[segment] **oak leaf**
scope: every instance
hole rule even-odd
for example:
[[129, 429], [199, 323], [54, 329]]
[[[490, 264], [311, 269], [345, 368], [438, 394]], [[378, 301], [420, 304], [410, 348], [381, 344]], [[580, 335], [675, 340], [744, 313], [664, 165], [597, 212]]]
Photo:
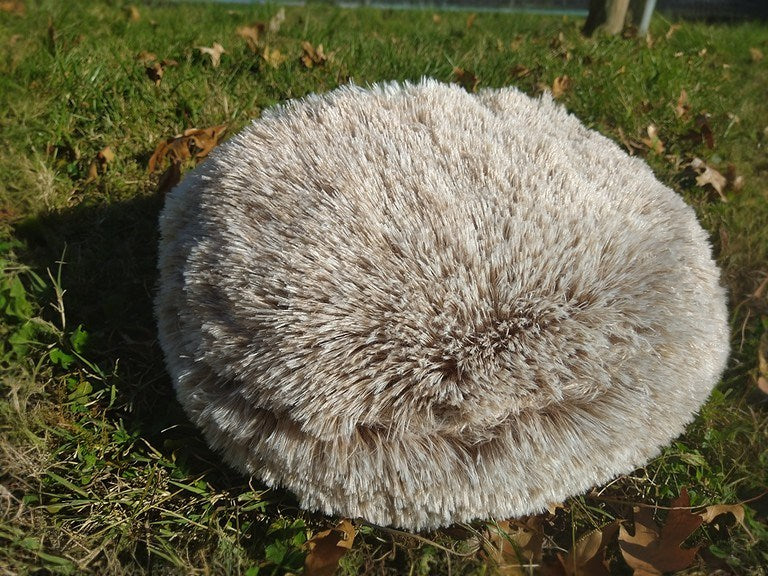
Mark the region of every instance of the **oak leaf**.
[[704, 523], [711, 524], [717, 517], [728, 514], [733, 516], [737, 523], [749, 533], [746, 527], [744, 506], [741, 504], [719, 504], [707, 506], [700, 514]]
[[355, 528], [349, 520], [343, 519], [335, 528], [320, 532], [307, 541], [306, 545], [309, 551], [305, 559], [304, 572], [305, 576], [332, 576], [338, 567], [339, 561], [344, 554], [352, 547], [355, 536]]
[[221, 57], [226, 51], [223, 46], [219, 43], [215, 42], [212, 47], [197, 46], [196, 49], [203, 54], [209, 55], [211, 59], [211, 63], [214, 68], [219, 66]]
[[308, 41], [302, 41], [302, 48], [303, 51], [301, 59], [302, 62], [306, 68], [312, 68], [324, 64], [327, 60], [327, 56], [325, 55], [323, 45], [321, 44], [315, 47]]
[[624, 524], [619, 529], [619, 545], [623, 558], [634, 571], [634, 576], [660, 576], [665, 572], [672, 572], [684, 569], [691, 565], [700, 546], [685, 549], [680, 546], [703, 522], [702, 516], [691, 513], [689, 509], [690, 501], [687, 491], [683, 489], [679, 497], [671, 503], [671, 509], [661, 530], [653, 520], [652, 509], [638, 506], [634, 510], [634, 534], [630, 535]]
[[543, 516], [534, 516], [530, 518], [510, 521], [500, 521], [487, 526], [486, 538], [483, 546], [486, 556], [492, 559], [497, 565], [499, 572], [505, 576], [523, 576], [530, 573], [530, 569], [540, 563], [542, 556], [542, 548], [544, 537], [542, 526]]
[[578, 540], [566, 557], [558, 556], [566, 576], [610, 576], [610, 572], [605, 561], [605, 552], [607, 544], [613, 539], [619, 529], [619, 523], [614, 521], [601, 528], [593, 530]]

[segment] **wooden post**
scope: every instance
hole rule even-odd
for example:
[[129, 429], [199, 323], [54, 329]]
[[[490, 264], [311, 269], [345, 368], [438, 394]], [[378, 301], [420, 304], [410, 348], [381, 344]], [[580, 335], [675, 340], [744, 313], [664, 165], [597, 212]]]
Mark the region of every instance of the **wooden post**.
[[617, 34], [621, 32], [625, 23], [630, 0], [590, 0], [589, 12], [582, 33], [590, 37], [598, 27], [603, 26], [606, 32], [613, 35]]

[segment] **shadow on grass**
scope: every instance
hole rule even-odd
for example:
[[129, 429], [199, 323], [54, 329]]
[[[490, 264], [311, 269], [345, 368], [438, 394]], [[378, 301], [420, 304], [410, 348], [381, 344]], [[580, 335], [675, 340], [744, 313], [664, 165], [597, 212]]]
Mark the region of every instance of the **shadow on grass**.
[[157, 276], [156, 269], [158, 236], [157, 223], [164, 196], [156, 193], [119, 202], [84, 205], [29, 219], [18, 226], [16, 235], [25, 242], [26, 250], [20, 257], [43, 276], [47, 268], [55, 278], [61, 261], [61, 286], [65, 291], [66, 330], [70, 332], [81, 324], [89, 335], [85, 357], [100, 367], [117, 389], [117, 397], [107, 416], [114, 420], [121, 420], [129, 432], [146, 440], [190, 475], [203, 475], [218, 488], [227, 489], [243, 485], [246, 479], [221, 464], [221, 459], [208, 448], [202, 436], [187, 419], [175, 396], [157, 340], [153, 304]]

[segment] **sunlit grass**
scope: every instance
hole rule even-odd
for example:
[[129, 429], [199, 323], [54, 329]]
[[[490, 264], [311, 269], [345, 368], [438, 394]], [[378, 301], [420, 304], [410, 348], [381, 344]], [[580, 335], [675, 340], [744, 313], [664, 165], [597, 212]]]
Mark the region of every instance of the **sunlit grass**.
[[[156, 340], [151, 304], [155, 286], [156, 218], [163, 199], [146, 164], [158, 142], [188, 128], [227, 124], [231, 135], [276, 102], [352, 82], [417, 79], [425, 75], [452, 82], [459, 67], [477, 77], [477, 88], [514, 85], [532, 95], [551, 88], [556, 78], [571, 79], [559, 101], [585, 122], [645, 158], [662, 180], [686, 197], [710, 233], [732, 301], [733, 356], [724, 380], [687, 433], [645, 468], [594, 493], [573, 499], [544, 522], [546, 558], [569, 549], [578, 536], [615, 518], [629, 519], [634, 502], [665, 505], [687, 487], [695, 506], [748, 500], [748, 533], [738, 527], [699, 530], [695, 539], [742, 573], [759, 574], [768, 560], [767, 501], [762, 492], [768, 484], [768, 418], [765, 398], [756, 388], [758, 341], [768, 328], [766, 292], [754, 294], [768, 272], [768, 164], [764, 153], [768, 142], [768, 57], [768, 39], [766, 25], [715, 26], [654, 20], [651, 41], [635, 38], [581, 38], [579, 19], [541, 16], [450, 13], [347, 10], [320, 5], [289, 7], [279, 32], [263, 36], [264, 45], [255, 53], [236, 32], [237, 27], [270, 20], [277, 6], [138, 5], [138, 20], [123, 2], [28, 1], [25, 16], [0, 12], [0, 378], [0, 575], [46, 569], [53, 573], [277, 574], [302, 570], [306, 537], [334, 521], [300, 511], [289, 494], [265, 490], [226, 468], [185, 418], [173, 395]], [[422, 540], [364, 525], [341, 566], [345, 572], [440, 574], [494, 572], [481, 546], [483, 524], [423, 535]], [[699, 187], [689, 163], [695, 156], [729, 177], [725, 203], [713, 189]], [[137, 57], [143, 50], [169, 61], [157, 86]], [[301, 61], [303, 40], [323, 46], [329, 60], [309, 70]], [[196, 48], [217, 42], [226, 48], [218, 68]], [[266, 46], [285, 57], [275, 68], [262, 57]], [[644, 143], [653, 125], [663, 149]], [[97, 154], [108, 146], [116, 156], [104, 166]], [[612, 567], [620, 573], [622, 564], [614, 546]], [[687, 95], [686, 111], [677, 110], [683, 90]]]

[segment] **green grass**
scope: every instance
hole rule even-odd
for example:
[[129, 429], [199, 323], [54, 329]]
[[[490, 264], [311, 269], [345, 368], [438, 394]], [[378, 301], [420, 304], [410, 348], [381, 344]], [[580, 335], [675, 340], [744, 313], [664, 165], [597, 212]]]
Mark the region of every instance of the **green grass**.
[[[236, 27], [270, 19], [277, 7], [139, 5], [140, 20], [133, 20], [122, 1], [29, 1], [24, 15], [0, 12], [0, 511], [0, 574], [278, 574], [302, 571], [307, 537], [334, 524], [334, 520], [298, 510], [292, 495], [253, 484], [226, 468], [184, 417], [165, 374], [151, 310], [155, 284], [156, 220], [163, 199], [146, 164], [157, 143], [188, 128], [227, 124], [231, 135], [272, 104], [315, 91], [327, 91], [351, 79], [359, 83], [430, 76], [450, 82], [457, 67], [477, 75], [478, 88], [511, 85], [535, 95], [565, 74], [572, 82], [560, 101], [587, 124], [642, 154], [660, 177], [692, 204], [710, 234], [730, 292], [734, 352], [724, 379], [687, 433], [647, 466], [594, 493], [575, 498], [543, 520], [545, 559], [569, 549], [574, 539], [613, 518], [630, 519], [633, 504], [666, 505], [686, 487], [695, 506], [750, 500], [745, 511], [749, 533], [737, 526], [700, 528], [691, 538], [708, 554], [691, 570], [707, 570], [719, 558], [736, 574], [764, 574], [768, 559], [768, 449], [768, 404], [756, 387], [758, 342], [768, 328], [768, 291], [753, 295], [768, 273], [768, 97], [768, 59], [756, 60], [750, 47], [768, 54], [768, 28], [764, 25], [713, 26], [686, 22], [676, 29], [659, 17], [652, 22], [653, 45], [637, 38], [581, 38], [578, 18], [481, 14], [467, 27], [467, 14], [336, 9], [322, 4], [287, 8], [285, 23], [267, 42], [288, 58], [273, 69], [235, 33]], [[484, 524], [413, 536], [361, 525], [353, 549], [341, 560], [344, 573], [489, 574], [497, 569], [477, 547]], [[695, 157], [743, 179], [743, 187], [726, 189], [727, 203], [710, 189], [698, 187], [689, 163]], [[135, 56], [143, 50], [174, 61], [156, 87]], [[300, 61], [304, 39], [333, 55], [325, 64], [308, 70]], [[216, 42], [226, 47], [219, 68], [194, 48]], [[116, 154], [94, 180], [89, 168], [106, 145]], [[641, 143], [652, 123], [665, 147], [660, 154]], [[614, 573], [629, 573], [614, 542], [607, 550]], [[679, 118], [675, 110], [682, 89], [688, 93], [690, 111]], [[703, 124], [712, 131], [713, 147], [701, 136]]]

